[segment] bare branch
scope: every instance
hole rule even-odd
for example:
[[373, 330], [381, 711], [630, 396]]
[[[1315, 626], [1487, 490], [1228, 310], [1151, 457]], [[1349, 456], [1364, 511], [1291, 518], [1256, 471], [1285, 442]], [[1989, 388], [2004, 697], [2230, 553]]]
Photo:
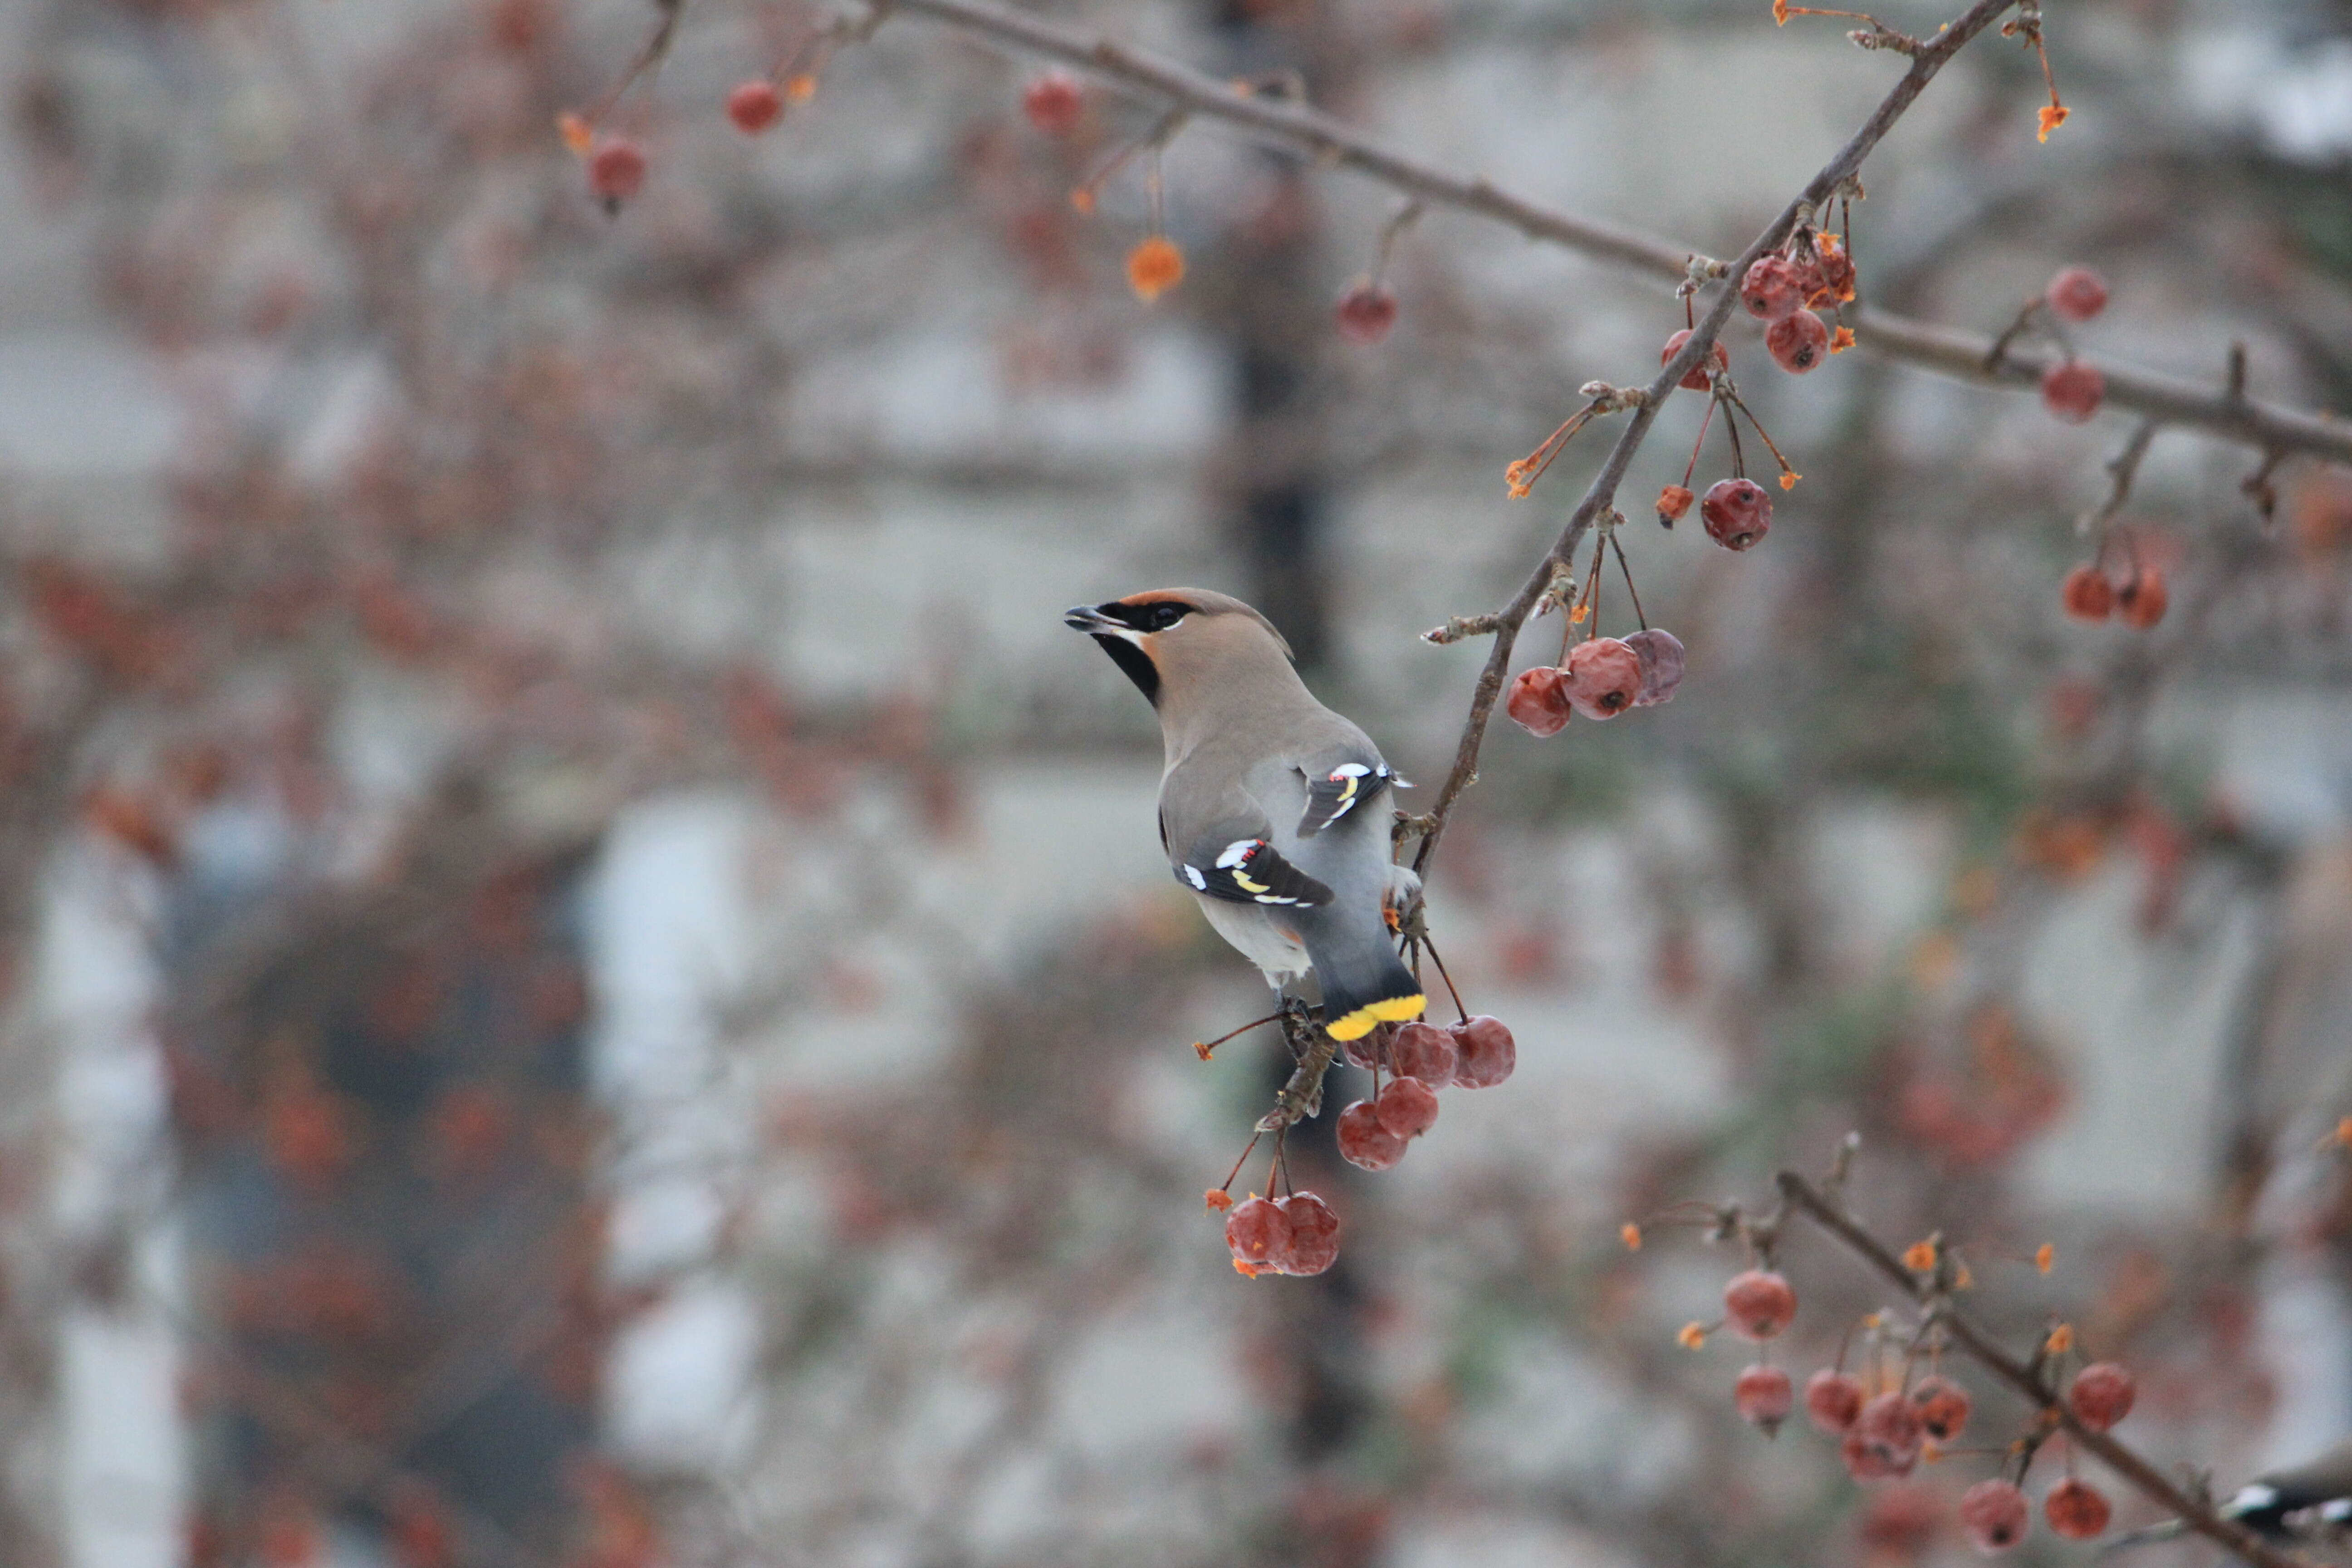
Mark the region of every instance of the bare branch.
[[[1293, 100], [1255, 95], [1182, 64], [982, 0], [896, 0], [899, 15], [919, 15], [1071, 65], [1268, 142], [1305, 153], [1320, 163], [1354, 170], [1429, 204], [1476, 214], [1528, 236], [1674, 285], [1686, 281], [1696, 261], [1713, 277], [1726, 274], [1691, 247], [1562, 212], [1498, 188], [1481, 176], [1466, 176], [1391, 150], [1336, 118]], [[2105, 404], [2263, 449], [2352, 462], [2352, 423], [2258, 401], [2137, 367], [2092, 358], [2105, 379]], [[1885, 356], [1960, 380], [1996, 386], [2036, 386], [2051, 358], [2039, 353], [1992, 358], [1993, 341], [1984, 335], [1864, 307], [1848, 315], [1859, 345]], [[1926, 64], [1929, 75], [1951, 54], [1952, 33], [1920, 46], [1898, 95]]]
[[[2221, 1518], [2210, 1505], [2168, 1479], [2156, 1466], [2108, 1433], [2084, 1426], [2033, 1368], [2002, 1350], [1988, 1334], [1953, 1307], [1948, 1298], [1936, 1301], [1937, 1321], [1954, 1343], [2044, 1413], [2079, 1446], [2095, 1456], [2120, 1478], [2197, 1531], [2258, 1568], [2307, 1568], [2301, 1558], [2268, 1542], [2238, 1521]], [[1783, 1170], [1777, 1180], [1788, 1209], [1805, 1215], [1912, 1298], [1923, 1301], [1937, 1294], [1933, 1278], [1914, 1273], [1888, 1248], [1798, 1172]]]

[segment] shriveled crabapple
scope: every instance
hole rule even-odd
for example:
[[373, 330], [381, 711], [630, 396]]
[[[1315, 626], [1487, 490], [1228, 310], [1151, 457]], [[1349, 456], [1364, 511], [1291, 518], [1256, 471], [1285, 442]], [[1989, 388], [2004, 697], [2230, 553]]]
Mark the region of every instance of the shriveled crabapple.
[[1633, 703], [1640, 708], [1671, 701], [1684, 675], [1685, 658], [1684, 646], [1674, 635], [1660, 628], [1647, 628], [1623, 640], [1638, 656], [1642, 668], [1642, 683]]
[[2163, 571], [2153, 563], [2142, 563], [2116, 592], [2116, 596], [2121, 618], [2128, 625], [2137, 629], [2147, 629], [2161, 621], [2168, 604], [2168, 594]]
[[2104, 572], [2095, 565], [2077, 565], [2069, 573], [2062, 584], [2062, 602], [2067, 614], [2075, 618], [2095, 622], [2105, 620], [2113, 612], [2116, 595], [2113, 584]]
[[1763, 1430], [1769, 1436], [1773, 1436], [1792, 1409], [1793, 1398], [1791, 1381], [1786, 1372], [1777, 1367], [1754, 1363], [1742, 1371], [1735, 1383], [1735, 1405], [1742, 1417]]
[[1369, 347], [1386, 340], [1399, 316], [1399, 303], [1393, 292], [1368, 279], [1356, 281], [1339, 298], [1334, 310], [1335, 326], [1342, 340]]
[[755, 79], [740, 83], [730, 91], [726, 101], [726, 113], [737, 130], [747, 136], [758, 135], [773, 124], [782, 115], [783, 108], [782, 96], [773, 83], [765, 79]]
[[1050, 69], [1031, 80], [1023, 91], [1023, 110], [1032, 126], [1045, 135], [1058, 137], [1069, 135], [1080, 126], [1086, 110], [1083, 91], [1076, 80], [1066, 72]]
[[[1727, 353], [1721, 342], [1710, 344], [1708, 353], [1681, 377], [1677, 384], [1685, 389], [1706, 391], [1710, 386], [1709, 363], [1717, 371], [1728, 371]], [[1675, 356], [1693, 334], [1690, 329], [1675, 331], [1666, 342], [1660, 355], [1662, 367]]]
[[1931, 1374], [1912, 1387], [1910, 1396], [1925, 1433], [1938, 1442], [1948, 1442], [1958, 1437], [1966, 1426], [1972, 1409], [1972, 1400], [1964, 1388], [1939, 1374]]
[[1394, 1166], [1405, 1152], [1406, 1141], [1381, 1125], [1373, 1102], [1360, 1100], [1345, 1108], [1335, 1123], [1338, 1150], [1347, 1162], [1367, 1171], [1384, 1171]]
[[1745, 551], [1764, 538], [1770, 525], [1772, 509], [1769, 495], [1751, 479], [1738, 478], [1717, 480], [1701, 500], [1701, 514], [1706, 531], [1717, 543], [1735, 551]]
[[1234, 1205], [1228, 1214], [1225, 1225], [1225, 1237], [1234, 1259], [1253, 1268], [1277, 1267], [1276, 1259], [1287, 1254], [1292, 1244], [1291, 1218], [1272, 1201], [1254, 1195]]
[[634, 139], [622, 136], [599, 137], [587, 155], [591, 191], [612, 209], [636, 195], [641, 189], [649, 165], [643, 147]]
[[1513, 721], [1538, 738], [1557, 734], [1569, 722], [1573, 710], [1568, 692], [1566, 674], [1552, 667], [1538, 667], [1522, 672], [1514, 679], [1506, 700], [1506, 711]]
[[1767, 349], [1777, 364], [1792, 374], [1806, 374], [1822, 363], [1828, 354], [1830, 334], [1826, 324], [1810, 310], [1799, 310], [1772, 324], [1766, 333]]
[[1393, 1071], [1401, 1077], [1416, 1079], [1434, 1089], [1451, 1085], [1456, 1068], [1458, 1053], [1453, 1037], [1444, 1028], [1424, 1022], [1410, 1022], [1399, 1026], [1391, 1043], [1390, 1060]]
[[1328, 1204], [1313, 1192], [1300, 1192], [1280, 1200], [1275, 1205], [1286, 1216], [1289, 1228], [1289, 1245], [1276, 1261], [1282, 1273], [1302, 1277], [1320, 1274], [1331, 1267], [1339, 1255], [1339, 1218]]
[[1436, 1121], [1439, 1107], [1435, 1090], [1417, 1078], [1395, 1078], [1382, 1087], [1372, 1105], [1381, 1128], [1400, 1139], [1410, 1139], [1426, 1131]]
[[1656, 504], [1660, 521], [1667, 528], [1686, 515], [1695, 499], [1692, 491], [1683, 485], [1668, 484], [1663, 488]]
[[1785, 1278], [1776, 1271], [1751, 1268], [1734, 1276], [1725, 1286], [1724, 1303], [1727, 1325], [1742, 1337], [1759, 1342], [1775, 1337], [1787, 1328], [1796, 1312], [1796, 1295]]
[[2104, 376], [2096, 368], [2083, 361], [2070, 359], [2049, 365], [2041, 377], [2041, 396], [2046, 407], [2063, 422], [2081, 424], [2095, 416], [2104, 399]]
[[1835, 304], [1853, 299], [1855, 272], [1853, 262], [1841, 242], [1834, 236], [1821, 234], [1815, 237], [1815, 265], [1807, 270], [1808, 281], [1815, 283], [1814, 291], [1808, 297], [1807, 305]]
[[2063, 1537], [2076, 1540], [2091, 1540], [2105, 1532], [2111, 1517], [2111, 1507], [2105, 1497], [2095, 1487], [2071, 1476], [2059, 1482], [2044, 1497], [2043, 1516], [2053, 1531]]
[[1620, 638], [1594, 637], [1579, 644], [1570, 651], [1566, 665], [1568, 699], [1577, 713], [1592, 720], [1609, 720], [1634, 706], [1642, 687], [1642, 663], [1639, 653]]
[[1957, 1513], [1974, 1550], [1985, 1555], [1995, 1555], [2014, 1548], [2024, 1539], [2030, 1528], [2030, 1505], [2021, 1489], [2005, 1479], [1990, 1479], [1977, 1483], [1963, 1493]]
[[1807, 295], [1806, 281], [1797, 265], [1785, 257], [1774, 255], [1760, 258], [1748, 268], [1740, 286], [1741, 300], [1751, 315], [1776, 323], [1803, 307]]
[[1882, 1479], [1907, 1474], [1918, 1459], [1924, 1433], [1916, 1409], [1902, 1393], [1892, 1390], [1866, 1401], [1844, 1436], [1841, 1452], [1850, 1472], [1858, 1479]]
[[1366, 1034], [1340, 1043], [1340, 1054], [1349, 1065], [1368, 1070], [1386, 1065], [1388, 1046], [1394, 1037], [1399, 1026], [1381, 1022]]
[[1806, 1405], [1808, 1415], [1817, 1428], [1830, 1435], [1841, 1435], [1853, 1426], [1867, 1397], [1863, 1383], [1853, 1374], [1825, 1367], [1813, 1374], [1806, 1386]]
[[2128, 1415], [2136, 1399], [2136, 1382], [2130, 1371], [2116, 1363], [2103, 1361], [2085, 1366], [2074, 1377], [2067, 1402], [2077, 1420], [2091, 1431], [2105, 1432]]
[[1477, 1089], [1497, 1086], [1509, 1079], [1516, 1068], [1516, 1044], [1510, 1030], [1492, 1016], [1477, 1015], [1448, 1026], [1456, 1048], [1457, 1061], [1454, 1082], [1456, 1087]]
[[2108, 300], [2108, 286], [2103, 276], [2090, 268], [2077, 265], [2066, 267], [2054, 275], [2044, 292], [2044, 298], [2053, 312], [2066, 321], [2079, 322], [2090, 321], [2103, 310]]

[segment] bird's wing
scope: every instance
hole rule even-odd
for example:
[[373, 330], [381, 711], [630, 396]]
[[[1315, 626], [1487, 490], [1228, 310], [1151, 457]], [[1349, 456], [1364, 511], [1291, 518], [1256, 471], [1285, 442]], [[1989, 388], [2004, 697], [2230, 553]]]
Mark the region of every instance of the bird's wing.
[[1292, 865], [1272, 846], [1270, 826], [1263, 816], [1235, 815], [1223, 817], [1181, 841], [1171, 841], [1171, 863], [1179, 880], [1203, 896], [1239, 903], [1289, 907], [1313, 907], [1331, 902], [1332, 889]]
[[1369, 816], [1369, 804], [1393, 784], [1402, 785], [1384, 762], [1368, 749], [1365, 756], [1346, 755], [1326, 769], [1327, 757], [1298, 766], [1307, 784], [1307, 802], [1297, 830], [1301, 837], [1311, 837], [1363, 807]]

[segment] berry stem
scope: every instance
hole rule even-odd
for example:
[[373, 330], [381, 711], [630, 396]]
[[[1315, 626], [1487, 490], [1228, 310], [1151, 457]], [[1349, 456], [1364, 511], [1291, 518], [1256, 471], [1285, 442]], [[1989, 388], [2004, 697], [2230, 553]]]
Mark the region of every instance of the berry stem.
[[1263, 1132], [1255, 1132], [1251, 1140], [1236, 1161], [1219, 1190], [1229, 1192], [1232, 1185], [1237, 1178], [1242, 1167], [1263, 1136]]
[[1606, 537], [1618, 560], [1629, 595], [1633, 602], [1640, 629], [1648, 630], [1646, 620], [1631, 572], [1629, 563], [1612, 528]]
[[1456, 988], [1433, 942], [1424, 935], [1423, 940], [1444, 983], [1462, 1021], [1466, 1022], [1469, 1016]]
[[1280, 1019], [1284, 1015], [1281, 1009], [1274, 1013], [1244, 1025], [1213, 1040], [1195, 1043], [1194, 1048], [1202, 1060], [1207, 1061], [1215, 1048], [1244, 1033]]

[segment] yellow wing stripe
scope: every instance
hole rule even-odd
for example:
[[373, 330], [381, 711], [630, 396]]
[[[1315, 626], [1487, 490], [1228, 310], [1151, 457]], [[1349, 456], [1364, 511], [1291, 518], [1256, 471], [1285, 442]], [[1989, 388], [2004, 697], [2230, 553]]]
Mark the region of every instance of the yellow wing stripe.
[[1410, 996], [1382, 999], [1355, 1010], [1326, 1026], [1334, 1039], [1345, 1042], [1358, 1038], [1369, 1033], [1378, 1023], [1407, 1021], [1421, 1016], [1426, 1008], [1426, 995], [1418, 994]]

